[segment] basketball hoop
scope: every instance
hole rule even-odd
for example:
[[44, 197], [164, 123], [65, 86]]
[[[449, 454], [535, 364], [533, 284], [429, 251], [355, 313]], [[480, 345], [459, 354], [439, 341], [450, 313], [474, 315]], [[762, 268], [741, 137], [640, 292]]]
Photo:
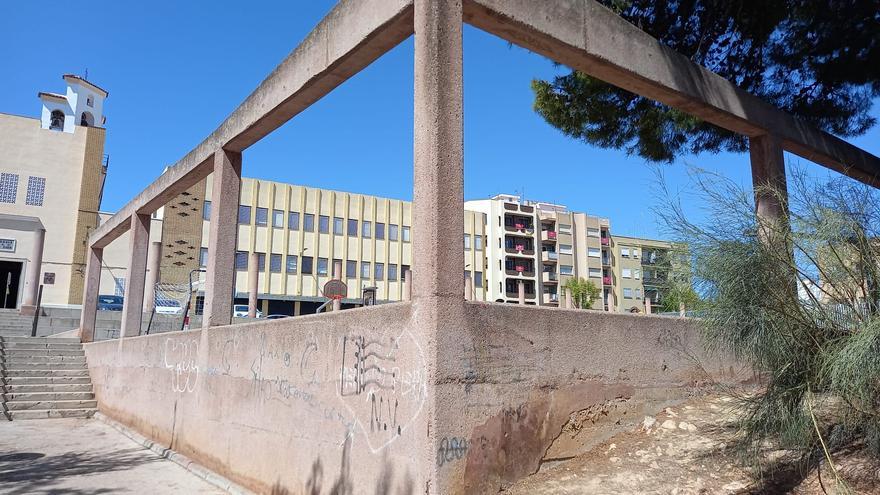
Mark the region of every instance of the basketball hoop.
[[342, 300], [347, 294], [347, 285], [343, 281], [334, 279], [326, 282], [323, 288], [323, 295], [328, 298], [334, 300]]

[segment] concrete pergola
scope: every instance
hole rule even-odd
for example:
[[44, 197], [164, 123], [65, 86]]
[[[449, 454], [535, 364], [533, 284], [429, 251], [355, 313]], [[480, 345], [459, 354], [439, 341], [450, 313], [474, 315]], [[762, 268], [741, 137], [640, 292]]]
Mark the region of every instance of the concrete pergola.
[[463, 256], [459, 237], [443, 234], [463, 230], [462, 24], [466, 22], [534, 52], [625, 89], [663, 103], [749, 138], [758, 217], [774, 220], [785, 219], [785, 205], [778, 194], [766, 193], [762, 184], [785, 193], [784, 150], [875, 187], [880, 187], [880, 158], [786, 114], [672, 50], [592, 0], [572, 1], [554, 0], [342, 0], [215, 131], [90, 235], [81, 327], [83, 342], [93, 340], [103, 247], [131, 229], [128, 277], [120, 338], [140, 333], [151, 214], [177, 195], [213, 173], [213, 189], [203, 327], [231, 324], [237, 210], [242, 168], [241, 153], [410, 36], [415, 34], [413, 257], [413, 299], [433, 308], [430, 324], [437, 328], [447, 302], [463, 300]]

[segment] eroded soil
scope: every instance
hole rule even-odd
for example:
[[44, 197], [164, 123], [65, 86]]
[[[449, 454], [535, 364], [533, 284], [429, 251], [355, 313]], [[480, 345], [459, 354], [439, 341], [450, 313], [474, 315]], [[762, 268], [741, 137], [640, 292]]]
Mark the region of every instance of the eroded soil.
[[734, 437], [733, 423], [737, 415], [733, 400], [723, 395], [711, 395], [690, 400], [675, 407], [668, 408], [655, 417], [646, 417], [640, 429], [619, 434], [584, 455], [551, 466], [545, 464], [539, 472], [510, 487], [505, 493], [518, 495], [585, 494], [725, 494], [788, 493], [808, 495], [828, 493], [880, 493], [880, 463], [860, 452], [838, 452], [834, 459], [839, 475], [847, 482], [850, 492], [841, 489], [826, 461], [821, 464], [821, 484], [815, 468], [806, 471], [788, 466], [785, 451], [768, 451], [766, 462], [784, 465], [773, 478], [755, 479], [748, 468], [740, 463], [730, 445]]

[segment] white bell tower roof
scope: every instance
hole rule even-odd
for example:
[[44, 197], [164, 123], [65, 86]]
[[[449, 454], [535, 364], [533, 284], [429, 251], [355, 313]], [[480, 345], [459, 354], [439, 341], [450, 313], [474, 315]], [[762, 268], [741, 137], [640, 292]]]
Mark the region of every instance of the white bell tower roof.
[[91, 126], [103, 127], [107, 121], [103, 113], [103, 103], [109, 94], [107, 91], [82, 77], [72, 74], [65, 74], [63, 78], [67, 84], [66, 93], [62, 94], [43, 92], [37, 93], [42, 103], [41, 126], [44, 129], [73, 133], [76, 126], [93, 127]]

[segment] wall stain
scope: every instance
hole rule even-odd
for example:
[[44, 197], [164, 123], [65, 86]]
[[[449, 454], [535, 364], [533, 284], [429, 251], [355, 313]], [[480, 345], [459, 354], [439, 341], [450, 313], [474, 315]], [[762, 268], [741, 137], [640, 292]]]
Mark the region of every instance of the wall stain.
[[463, 480], [459, 493], [495, 493], [522, 478], [535, 473], [548, 449], [568, 422], [572, 413], [609, 400], [631, 397], [635, 389], [628, 385], [605, 385], [598, 383], [586, 383], [564, 389], [534, 390], [525, 403], [504, 408], [481, 425], [474, 428], [469, 441]]

